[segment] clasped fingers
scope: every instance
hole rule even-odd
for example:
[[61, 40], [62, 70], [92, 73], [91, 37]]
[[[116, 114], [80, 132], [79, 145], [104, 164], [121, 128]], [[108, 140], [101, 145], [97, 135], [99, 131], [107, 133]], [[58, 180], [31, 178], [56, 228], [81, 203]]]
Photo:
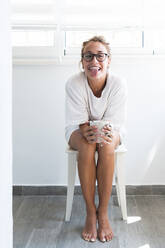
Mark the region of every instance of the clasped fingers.
[[88, 143], [96, 143], [97, 137], [96, 136], [96, 132], [95, 128], [89, 128], [85, 133], [84, 135]]

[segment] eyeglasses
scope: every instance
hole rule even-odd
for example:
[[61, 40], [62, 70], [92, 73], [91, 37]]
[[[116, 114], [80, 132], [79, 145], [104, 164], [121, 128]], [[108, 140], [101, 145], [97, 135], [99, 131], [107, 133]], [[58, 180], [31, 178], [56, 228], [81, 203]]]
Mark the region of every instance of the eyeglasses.
[[83, 59], [87, 62], [91, 62], [95, 56], [97, 60], [97, 61], [102, 62], [107, 58], [105, 57], [109, 57], [110, 56], [106, 53], [100, 53], [96, 54], [90, 53], [84, 53], [82, 56]]

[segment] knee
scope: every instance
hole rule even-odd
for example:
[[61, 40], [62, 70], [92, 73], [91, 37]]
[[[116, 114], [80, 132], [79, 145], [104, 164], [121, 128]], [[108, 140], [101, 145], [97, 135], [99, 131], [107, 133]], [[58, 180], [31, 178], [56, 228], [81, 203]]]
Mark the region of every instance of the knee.
[[87, 143], [89, 142], [83, 141], [80, 145], [78, 150], [79, 152], [79, 156], [84, 156], [82, 157], [86, 156], [84, 157], [89, 157], [94, 155], [96, 150], [96, 143], [92, 144]]
[[105, 160], [106, 157], [110, 158], [108, 157], [110, 156], [114, 156], [115, 152], [115, 148], [114, 144], [104, 144], [102, 148], [101, 146], [99, 149], [99, 155], [103, 156]]

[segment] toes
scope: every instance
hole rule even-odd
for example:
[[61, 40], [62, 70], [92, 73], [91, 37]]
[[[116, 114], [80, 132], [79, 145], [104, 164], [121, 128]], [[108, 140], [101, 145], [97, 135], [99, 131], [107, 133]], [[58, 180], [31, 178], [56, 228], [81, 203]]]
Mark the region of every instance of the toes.
[[104, 236], [100, 236], [100, 241], [102, 242], [106, 242], [106, 238]]
[[113, 231], [110, 235], [111, 239], [112, 239], [114, 235], [113, 236]]
[[86, 236], [86, 241], [90, 241], [90, 235], [88, 233]]
[[88, 241], [91, 241], [91, 234], [89, 234], [88, 237]]
[[96, 238], [91, 238], [90, 240], [91, 242], [95, 242], [96, 240]]
[[101, 242], [105, 242], [106, 240], [103, 234], [101, 234], [98, 230], [97, 236], [98, 234], [99, 239]]
[[109, 235], [106, 235], [106, 238], [105, 236], [107, 243], [110, 239]]
[[92, 234], [84, 233], [83, 232], [82, 236], [85, 241], [89, 241], [94, 242], [97, 240], [95, 238], [90, 235]]
[[96, 241], [97, 235], [96, 233], [96, 235], [92, 233], [89, 233], [84, 230], [82, 233], [82, 237], [85, 241], [94, 242]]
[[88, 241], [88, 237], [87, 233], [82, 233], [82, 238], [86, 241]]
[[106, 238], [106, 240], [107, 242], [111, 240], [112, 239], [111, 235], [107, 235]]
[[113, 234], [111, 233], [108, 235], [106, 235], [106, 241], [111, 241], [113, 237]]
[[111, 233], [107, 235], [104, 236], [102, 235], [101, 234], [99, 238], [101, 242], [106, 242], [107, 240], [107, 242], [112, 240], [113, 236], [113, 234]]

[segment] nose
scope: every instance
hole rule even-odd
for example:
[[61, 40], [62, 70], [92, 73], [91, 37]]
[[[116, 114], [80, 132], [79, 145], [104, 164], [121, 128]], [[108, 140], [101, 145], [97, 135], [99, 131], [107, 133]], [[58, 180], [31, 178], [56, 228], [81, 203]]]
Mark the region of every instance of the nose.
[[90, 61], [94, 62], [98, 62], [97, 57], [96, 59], [96, 55], [94, 55], [92, 60]]

